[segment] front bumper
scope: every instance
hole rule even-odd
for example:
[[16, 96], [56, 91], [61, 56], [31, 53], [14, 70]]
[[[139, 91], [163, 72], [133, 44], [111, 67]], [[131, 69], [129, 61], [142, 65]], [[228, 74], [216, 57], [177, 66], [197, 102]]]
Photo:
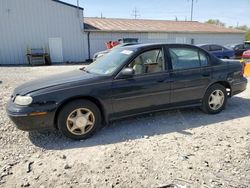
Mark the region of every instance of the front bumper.
[[[11, 101], [7, 102], [6, 110], [9, 117], [14, 123], [17, 128], [21, 130], [28, 131], [46, 130], [50, 129], [54, 129], [55, 125], [54, 124], [54, 120], [55, 114], [53, 106], [47, 107], [44, 106], [39, 108], [37, 107], [21, 106], [17, 105]], [[32, 115], [30, 114], [35, 112], [46, 112], [46, 114], [42, 115]]]
[[231, 94], [232, 96], [240, 93], [244, 91], [244, 89], [245, 91], [247, 86], [248, 80], [244, 77], [242, 77], [239, 81], [232, 83], [231, 86], [232, 91]]

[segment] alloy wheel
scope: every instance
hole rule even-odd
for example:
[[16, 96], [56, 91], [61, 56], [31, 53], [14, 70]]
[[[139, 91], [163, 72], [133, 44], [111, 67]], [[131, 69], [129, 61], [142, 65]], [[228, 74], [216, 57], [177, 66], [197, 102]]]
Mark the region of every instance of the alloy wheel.
[[210, 95], [208, 101], [209, 107], [213, 110], [217, 110], [223, 106], [225, 98], [223, 91], [222, 91], [218, 89], [216, 90], [214, 90]]
[[83, 135], [89, 132], [94, 126], [95, 122], [95, 118], [94, 113], [90, 110], [86, 108], [78, 108], [71, 112], [66, 121], [67, 121], [67, 127], [70, 132], [75, 135]]

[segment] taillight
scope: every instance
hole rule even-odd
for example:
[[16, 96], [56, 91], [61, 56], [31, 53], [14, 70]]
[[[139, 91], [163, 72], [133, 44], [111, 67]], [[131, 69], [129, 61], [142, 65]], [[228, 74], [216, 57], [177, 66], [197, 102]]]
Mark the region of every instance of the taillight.
[[241, 76], [245, 75], [244, 74], [244, 72], [246, 64], [245, 62], [242, 62], [242, 65]]

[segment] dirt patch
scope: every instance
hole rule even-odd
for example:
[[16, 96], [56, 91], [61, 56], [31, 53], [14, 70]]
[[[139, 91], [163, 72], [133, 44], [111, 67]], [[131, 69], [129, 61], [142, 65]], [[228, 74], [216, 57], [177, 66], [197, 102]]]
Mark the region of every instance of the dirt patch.
[[6, 103], [9, 99], [11, 93], [16, 86], [26, 81], [48, 75], [79, 68], [79, 66], [51, 66], [49, 67], [0, 67], [0, 88], [1, 92], [0, 101], [0, 142], [1, 146], [0, 159], [0, 187], [132, 187], [162, 187], [173, 184], [185, 187], [250, 187], [250, 87], [243, 93], [229, 100], [226, 110], [216, 115], [210, 115], [204, 114], [198, 109], [174, 110], [151, 114], [114, 122], [104, 128], [100, 132], [90, 139], [78, 142], [67, 139], [58, 132], [28, 133], [16, 129], [6, 115], [5, 108]]

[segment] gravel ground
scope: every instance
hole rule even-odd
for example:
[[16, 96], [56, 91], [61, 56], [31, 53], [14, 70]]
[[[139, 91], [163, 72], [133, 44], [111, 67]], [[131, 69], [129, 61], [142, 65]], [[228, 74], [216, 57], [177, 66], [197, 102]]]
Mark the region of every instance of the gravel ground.
[[0, 67], [0, 145], [0, 187], [89, 187], [172, 187], [166, 185], [175, 184], [183, 187], [250, 187], [250, 86], [245, 92], [230, 99], [225, 111], [216, 115], [208, 115], [203, 113], [198, 109], [173, 110], [116, 121], [105, 127], [93, 137], [84, 141], [73, 141], [66, 138], [57, 132], [29, 133], [17, 130], [7, 116], [5, 110], [5, 106], [13, 89], [20, 84], [26, 81], [44, 76], [78, 68], [80, 66], [51, 66], [49, 67]]

